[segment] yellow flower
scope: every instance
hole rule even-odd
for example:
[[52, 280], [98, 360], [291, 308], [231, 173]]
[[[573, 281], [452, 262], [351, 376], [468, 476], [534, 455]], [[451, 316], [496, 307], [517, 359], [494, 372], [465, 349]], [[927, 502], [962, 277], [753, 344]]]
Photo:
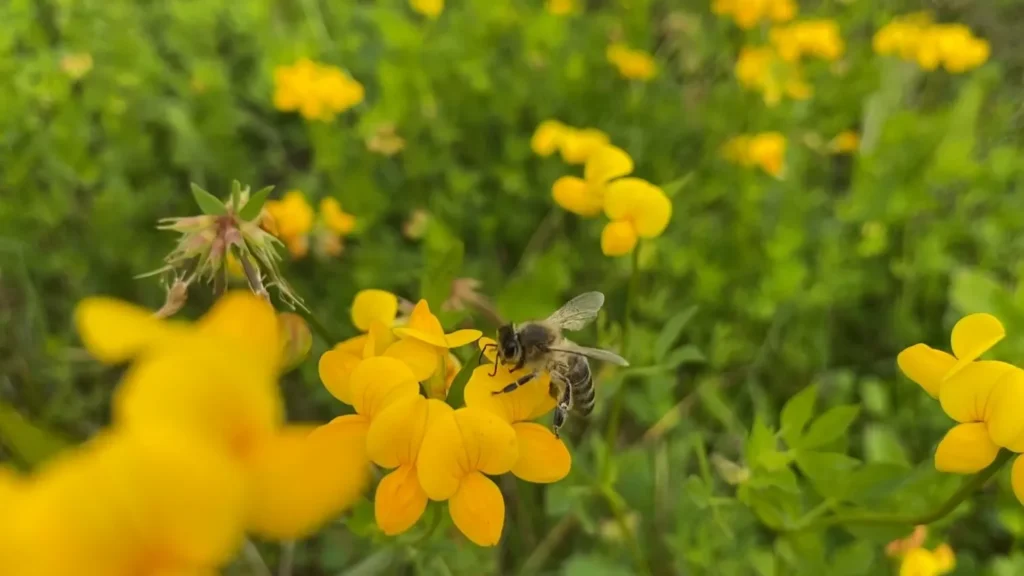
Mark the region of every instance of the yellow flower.
[[540, 156], [546, 157], [551, 155], [560, 148], [564, 135], [571, 129], [559, 121], [549, 119], [540, 123], [536, 129], [531, 139], [530, 145], [534, 153]]
[[609, 143], [609, 138], [604, 132], [591, 128], [579, 129], [567, 127], [559, 140], [559, 147], [563, 161], [569, 164], [585, 164], [593, 154]]
[[946, 544], [942, 544], [934, 550], [928, 550], [924, 548], [913, 548], [904, 554], [900, 565], [899, 576], [938, 576], [952, 572], [955, 567], [955, 556], [951, 548]]
[[573, 12], [575, 8], [575, 0], [547, 0], [546, 7], [547, 12], [553, 15], [567, 15]]
[[[438, 318], [431, 313], [427, 301], [421, 299], [416, 305], [405, 326], [395, 328], [393, 333], [401, 339], [390, 346], [384, 354], [401, 358], [408, 363], [418, 381], [427, 381], [449, 357], [449, 349], [460, 347], [480, 339], [481, 331], [472, 329], [464, 329], [445, 334]], [[442, 375], [447, 377], [447, 371]]]
[[845, 44], [841, 36], [838, 23], [833, 20], [807, 20], [773, 28], [770, 32], [770, 40], [780, 57], [788, 61], [797, 61], [805, 54], [829, 61], [833, 61], [841, 57], [845, 49]]
[[498, 486], [485, 475], [499, 475], [511, 470], [519, 458], [516, 432], [508, 422], [491, 412], [478, 408], [464, 407], [454, 411], [438, 410], [436, 416], [424, 435], [417, 459], [417, 477], [424, 492], [431, 500], [448, 502], [449, 512], [454, 523], [469, 540], [480, 546], [495, 546], [500, 539], [505, 515], [504, 501]]
[[328, 121], [338, 114], [362, 102], [364, 95], [364, 87], [334, 66], [321, 65], [303, 57], [292, 66], [278, 66], [274, 72], [274, 106], [279, 110], [287, 112], [298, 111], [305, 119]]
[[355, 226], [355, 217], [343, 211], [340, 203], [334, 197], [328, 197], [321, 200], [320, 207], [320, 213], [327, 228], [336, 235], [345, 236], [351, 233]]
[[367, 149], [373, 152], [381, 154], [385, 156], [393, 156], [405, 148], [405, 140], [396, 133], [394, 124], [385, 124], [377, 127], [372, 135], [367, 141]]
[[276, 229], [275, 235], [284, 242], [290, 253], [296, 258], [300, 258], [308, 252], [308, 234], [312, 230], [315, 216], [313, 208], [307, 201], [303, 193], [298, 190], [291, 190], [285, 194], [281, 200], [268, 200], [264, 206], [272, 218]]
[[838, 134], [829, 142], [828, 147], [832, 152], [840, 154], [851, 154], [857, 151], [860, 141], [859, 135], [855, 132], [850, 130], [846, 130]]
[[93, 68], [93, 59], [90, 53], [85, 52], [81, 53], [72, 53], [64, 55], [61, 59], [60, 64], [61, 69], [72, 79], [77, 80], [85, 76]]
[[741, 85], [761, 93], [766, 104], [770, 106], [778, 105], [784, 95], [797, 100], [809, 99], [813, 91], [804, 79], [802, 70], [798, 62], [784, 60], [771, 46], [757, 47], [746, 46], [741, 49], [739, 57], [734, 68], [734, 72]]
[[[511, 366], [501, 365], [494, 377], [490, 376], [492, 365], [482, 365], [474, 370], [465, 388], [465, 401], [467, 406], [491, 411], [513, 426], [517, 439], [519, 456], [511, 470], [514, 475], [526, 481], [536, 483], [549, 483], [559, 481], [567, 476], [571, 467], [571, 455], [562, 441], [556, 437], [550, 429], [533, 421], [552, 411], [557, 403], [550, 392], [550, 375], [545, 372], [510, 393], [493, 394], [528, 373], [526, 367], [514, 372]], [[492, 363], [495, 355], [494, 347], [486, 348], [494, 340], [482, 337], [478, 343]]]
[[639, 238], [653, 238], [661, 235], [667, 226], [671, 217], [672, 209], [671, 202], [660, 188], [644, 180], [637, 178], [623, 178], [608, 185], [604, 208], [605, 213], [611, 221], [606, 224], [601, 236], [601, 251], [608, 256], [618, 256], [632, 252]]
[[753, 135], [743, 135], [730, 139], [723, 147], [722, 153], [725, 158], [734, 163], [744, 166], [757, 166], [770, 175], [779, 178], [784, 174], [787, 143], [786, 138], [779, 132], [767, 132]]
[[633, 49], [621, 44], [613, 44], [606, 50], [606, 57], [618, 70], [621, 76], [628, 79], [649, 80], [656, 75], [656, 65], [651, 55], [644, 51]]
[[901, 351], [897, 358], [898, 366], [905, 375], [920, 386], [933, 398], [939, 397], [942, 382], [974, 361], [1005, 337], [1005, 330], [997, 318], [988, 314], [972, 314], [961, 319], [954, 327], [951, 334], [951, 346], [953, 355], [930, 347], [922, 343], [916, 344]]
[[785, 22], [795, 18], [797, 11], [795, 0], [712, 0], [712, 11], [716, 14], [731, 17], [738, 26], [744, 29], [751, 29], [766, 18], [776, 22]]
[[444, 0], [410, 0], [410, 6], [414, 11], [431, 19], [435, 19], [442, 13], [444, 6]]
[[878, 31], [873, 38], [873, 48], [876, 53], [883, 55], [895, 55], [904, 60], [916, 62], [924, 70], [935, 70], [941, 65], [950, 73], [962, 73], [979, 66], [988, 60], [990, 49], [987, 41], [974, 37], [969, 28], [961, 24], [933, 24], [929, 15], [925, 13], [915, 13], [896, 18]]
[[312, 334], [306, 321], [298, 314], [286, 312], [277, 314], [282, 350], [281, 354], [283, 370], [289, 370], [297, 366], [307, 357], [312, 346]]
[[98, 359], [112, 363], [136, 359], [113, 397], [114, 422], [141, 439], [151, 435], [201, 438], [204, 443], [222, 450], [243, 468], [246, 484], [246, 524], [249, 529], [268, 538], [291, 539], [306, 535], [355, 501], [368, 481], [367, 469], [354, 464], [359, 451], [349, 444], [334, 445], [332, 435], [303, 426], [286, 426], [277, 380], [282, 360], [278, 321], [270, 304], [248, 292], [239, 291], [226, 294], [195, 324], [157, 320], [149, 311], [121, 302], [104, 298], [85, 299], [76, 310], [76, 321], [84, 343]]
[[623, 149], [610, 145], [604, 145], [591, 155], [584, 167], [584, 179], [574, 176], [564, 176], [555, 181], [552, 188], [552, 195], [557, 204], [563, 208], [580, 216], [589, 217], [598, 215], [604, 206], [606, 190], [611, 180], [630, 174], [634, 167], [632, 158]]

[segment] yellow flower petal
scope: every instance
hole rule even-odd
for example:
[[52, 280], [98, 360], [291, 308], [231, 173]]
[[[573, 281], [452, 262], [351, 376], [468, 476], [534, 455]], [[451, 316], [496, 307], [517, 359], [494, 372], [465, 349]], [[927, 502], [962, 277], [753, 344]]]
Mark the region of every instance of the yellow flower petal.
[[940, 574], [944, 574], [950, 572], [955, 568], [956, 564], [955, 556], [951, 547], [947, 544], [943, 543], [934, 549], [933, 554], [936, 561], [936, 566]]
[[461, 329], [446, 335], [447, 348], [457, 348], [471, 343], [479, 339], [482, 335], [481, 331], [473, 329]]
[[405, 327], [395, 329], [395, 334], [403, 338], [414, 338], [435, 346], [443, 348], [447, 347], [444, 332], [439, 320], [430, 311], [429, 306], [426, 300], [421, 299], [415, 307]]
[[152, 311], [115, 299], [103, 297], [91, 297], [81, 301], [75, 309], [75, 323], [84, 345], [95, 358], [106, 363], [118, 363], [126, 361], [174, 331], [175, 324], [155, 318]]
[[389, 346], [384, 352], [385, 356], [396, 358], [404, 362], [412, 371], [417, 381], [426, 381], [437, 369], [440, 362], [438, 348], [416, 338], [408, 338], [397, 341]]
[[533, 420], [540, 417], [554, 409], [556, 402], [549, 393], [550, 377], [546, 372], [510, 393], [493, 394], [524, 375], [526, 371], [509, 372], [506, 367], [500, 366], [496, 376], [490, 377], [492, 365], [484, 365], [474, 369], [464, 391], [465, 402], [468, 407], [484, 409], [496, 414], [509, 423]]
[[493, 363], [496, 356], [496, 342], [494, 339], [487, 337], [482, 337], [477, 342], [479, 349], [483, 352], [485, 357]]
[[454, 523], [469, 540], [480, 546], [495, 546], [500, 539], [504, 521], [505, 511], [504, 501], [500, 491], [493, 481], [479, 473], [471, 473], [463, 479], [457, 491], [449, 501], [449, 512]]
[[991, 412], [997, 406], [992, 396], [996, 383], [1008, 373], [1012, 366], [1002, 362], [986, 361], [972, 363], [942, 383], [939, 392], [939, 400], [945, 412], [957, 422], [977, 422], [986, 420]]
[[935, 466], [938, 471], [963, 474], [976, 473], [991, 464], [997, 456], [999, 449], [990, 439], [985, 423], [978, 423], [958, 424], [947, 433], [938, 446], [935, 456]]
[[656, 237], [662, 233], [671, 219], [672, 204], [661, 189], [646, 181], [638, 178], [623, 178], [609, 184], [605, 193], [605, 213], [612, 220], [630, 220], [639, 236], [647, 238]]
[[901, 561], [899, 573], [900, 576], [936, 576], [939, 574], [936, 561], [932, 552], [923, 548], [914, 548], [906, 552]]
[[613, 221], [606, 224], [602, 232], [601, 239], [601, 245], [602, 253], [608, 256], [619, 256], [631, 253], [637, 244], [638, 239], [635, 228], [632, 223], [625, 221]]
[[575, 176], [564, 176], [557, 179], [552, 186], [552, 197], [559, 206], [568, 211], [583, 217], [592, 217], [598, 215], [602, 209], [602, 196], [593, 193], [583, 179]]
[[249, 362], [259, 363], [261, 368], [275, 370], [280, 364], [281, 352], [280, 335], [275, 310], [270, 303], [247, 291], [236, 290], [228, 293], [219, 299], [207, 313], [196, 323], [196, 327], [201, 331], [219, 338], [234, 340], [239, 346], [244, 348]]
[[375, 519], [377, 524], [386, 535], [393, 536], [403, 533], [415, 525], [425, 510], [428, 499], [418, 481], [415, 464], [404, 464], [384, 477], [377, 486], [375, 497]]
[[466, 453], [463, 447], [463, 437], [454, 416], [454, 410], [441, 409], [432, 421], [425, 434], [416, 463], [417, 475], [420, 485], [429, 498], [436, 501], [446, 500], [455, 494], [468, 466], [466, 462]]
[[902, 372], [910, 379], [919, 385], [933, 398], [938, 398], [940, 391], [940, 384], [956, 362], [955, 357], [943, 351], [931, 348], [923, 343], [919, 343], [905, 349], [897, 356], [897, 363]]
[[595, 151], [609, 142], [608, 136], [599, 130], [590, 128], [580, 130], [569, 128], [563, 135], [560, 145], [560, 149], [563, 161], [569, 164], [584, 164]]
[[958, 361], [953, 371], [957, 370], [976, 359], [1005, 337], [1005, 329], [997, 318], [989, 314], [978, 313], [969, 315], [961, 319], [953, 328], [951, 338], [952, 350]]
[[587, 182], [603, 183], [618, 177], [626, 175], [633, 171], [634, 165], [632, 158], [622, 149], [612, 145], [604, 145], [594, 151], [586, 163], [584, 170], [584, 177]]
[[[353, 401], [350, 384], [351, 373], [362, 360], [361, 354], [348, 353], [335, 348], [324, 353], [319, 360], [318, 368], [320, 378], [325, 387], [333, 396], [345, 404], [352, 405]], [[361, 342], [366, 342], [365, 338]]]
[[386, 349], [395, 342], [395, 338], [391, 328], [377, 319], [372, 319], [367, 336], [367, 341], [364, 345], [362, 353], [363, 357], [366, 358], [375, 356], [384, 355]]
[[515, 432], [507, 421], [488, 411], [465, 407], [455, 411], [454, 416], [457, 424], [462, 432], [466, 466], [464, 472], [476, 470], [493, 475], [498, 475], [509, 471], [518, 458], [518, 446]]
[[417, 394], [396, 401], [378, 414], [371, 425], [367, 437], [367, 451], [371, 459], [377, 464], [385, 468], [394, 468], [415, 463], [432, 414], [436, 416], [452, 409], [439, 400], [429, 400]]
[[1017, 456], [1014, 461], [1011, 472], [1011, 483], [1014, 494], [1020, 503], [1024, 505], [1024, 458]]
[[385, 356], [365, 359], [353, 370], [350, 380], [351, 393], [354, 407], [358, 413], [372, 419], [391, 403], [405, 397], [419, 394], [419, 384], [412, 372], [405, 363], [397, 359]]
[[369, 481], [369, 468], [365, 450], [366, 420], [353, 415], [341, 417], [315, 430], [309, 427], [289, 427], [261, 446], [250, 465], [249, 502], [249, 528], [263, 537], [281, 540], [305, 538], [357, 500]]
[[375, 289], [359, 290], [354, 299], [351, 312], [352, 323], [362, 332], [368, 331], [373, 320], [378, 320], [386, 326], [392, 326], [397, 315], [398, 307], [397, 296], [389, 292]]
[[349, 354], [361, 357], [364, 352], [366, 344], [366, 340], [369, 338], [369, 334], [361, 334], [361, 335], [353, 337], [336, 344], [332, 349], [336, 351], [349, 353]]
[[544, 426], [529, 421], [512, 424], [518, 438], [519, 456], [511, 471], [516, 476], [528, 482], [541, 483], [549, 483], [559, 481], [567, 476], [571, 467], [571, 455], [563, 442], [555, 437], [551, 430]]
[[[994, 443], [1016, 452], [1024, 452], [1024, 418], [1021, 418], [1021, 412], [1024, 407], [1024, 371], [1017, 367], [999, 362], [1008, 368], [992, 386], [985, 419], [990, 437]], [[977, 364], [988, 364], [996, 362], [975, 362], [965, 367], [957, 376], [968, 372]], [[984, 386], [987, 382], [977, 381], [976, 386]]]
[[540, 156], [549, 156], [557, 150], [561, 141], [562, 137], [566, 130], [566, 126], [562, 123], [556, 120], [546, 120], [540, 123], [532, 136], [530, 145], [534, 153]]

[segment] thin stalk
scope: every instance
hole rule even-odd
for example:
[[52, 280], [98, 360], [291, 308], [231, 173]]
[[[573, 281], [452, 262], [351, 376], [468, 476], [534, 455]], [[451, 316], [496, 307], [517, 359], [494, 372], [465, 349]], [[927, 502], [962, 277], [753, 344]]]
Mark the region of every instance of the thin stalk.
[[278, 576], [292, 576], [294, 561], [296, 544], [294, 540], [284, 541], [281, 547], [281, 557], [279, 563]]
[[519, 572], [520, 576], [532, 576], [538, 573], [540, 569], [555, 550], [577, 525], [578, 521], [575, 515], [570, 513], [562, 517], [560, 521], [551, 528], [538, 545], [530, 554], [522, 565]]
[[257, 576], [273, 576], [272, 573], [264, 560], [255, 544], [250, 540], [246, 538], [243, 550], [243, 555], [253, 574]]
[[629, 550], [638, 575], [650, 574], [643, 551], [630, 527], [626, 517], [624, 507], [620, 501], [620, 497], [609, 487], [604, 487], [600, 492], [613, 515], [626, 546]]
[[[623, 354], [628, 354], [634, 303], [637, 296], [637, 288], [639, 276], [639, 245], [633, 249], [631, 273], [627, 289], [622, 331], [622, 348]], [[624, 386], [621, 382], [613, 397], [606, 436], [606, 444], [610, 450], [615, 446], [618, 436], [624, 401]]]

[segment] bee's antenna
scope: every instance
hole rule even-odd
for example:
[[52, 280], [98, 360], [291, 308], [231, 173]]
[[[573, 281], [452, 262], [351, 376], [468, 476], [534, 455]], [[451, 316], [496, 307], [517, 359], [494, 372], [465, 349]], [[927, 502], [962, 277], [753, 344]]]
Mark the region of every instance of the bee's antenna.
[[478, 365], [482, 365], [486, 350], [493, 347], [496, 348], [496, 344], [488, 343], [483, 346], [480, 351], [478, 358]]

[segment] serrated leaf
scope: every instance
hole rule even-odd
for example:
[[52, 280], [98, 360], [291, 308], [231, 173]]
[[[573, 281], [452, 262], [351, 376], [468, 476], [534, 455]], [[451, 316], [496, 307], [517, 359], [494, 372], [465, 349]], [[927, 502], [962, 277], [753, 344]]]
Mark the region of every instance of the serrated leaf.
[[857, 467], [859, 461], [844, 454], [829, 452], [802, 451], [797, 453], [795, 460], [797, 466], [801, 472], [810, 482], [816, 491], [821, 495], [828, 498], [843, 499], [846, 495], [846, 491], [849, 484], [850, 473]]
[[692, 319], [698, 310], [698, 306], [691, 306], [685, 310], [671, 317], [665, 324], [659, 334], [654, 347], [654, 357], [656, 362], [661, 362], [667, 355], [678, 340], [683, 330]]
[[812, 416], [817, 394], [817, 384], [811, 384], [790, 398], [784, 405], [780, 416], [781, 434], [790, 446], [794, 446], [799, 442], [805, 426]]
[[844, 436], [847, 431], [857, 417], [860, 409], [858, 405], [840, 405], [832, 408], [814, 420], [807, 432], [801, 439], [798, 444], [801, 449], [809, 450], [825, 446]]
[[269, 195], [275, 186], [271, 185], [264, 188], [251, 195], [248, 201], [239, 213], [239, 218], [245, 221], [250, 221], [258, 217]]
[[9, 405], [0, 403], [0, 440], [21, 463], [30, 468], [35, 466], [49, 458], [67, 446], [67, 441], [58, 435], [31, 422]]
[[203, 213], [209, 215], [226, 215], [227, 209], [223, 202], [211, 194], [194, 183], [190, 183], [193, 196], [198, 206]]

